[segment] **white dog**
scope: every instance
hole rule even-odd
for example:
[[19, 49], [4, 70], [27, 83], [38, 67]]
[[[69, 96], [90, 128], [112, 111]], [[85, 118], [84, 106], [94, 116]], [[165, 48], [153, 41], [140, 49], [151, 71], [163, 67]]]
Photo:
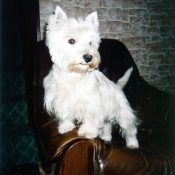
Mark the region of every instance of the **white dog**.
[[111, 126], [116, 122], [120, 125], [122, 136], [126, 138], [127, 146], [135, 148], [138, 147], [138, 142], [136, 138], [137, 128], [138, 123], [136, 117], [127, 100], [122, 90], [122, 88], [127, 81], [132, 71], [131, 67], [118, 82], [117, 85], [108, 79], [99, 71], [97, 69], [100, 62], [100, 57], [98, 50], [100, 39], [98, 28], [99, 24], [96, 11], [90, 14], [84, 20], [80, 18], [77, 20], [73, 18], [68, 18], [65, 12], [58, 6], [56, 7], [55, 14], [50, 16], [48, 23], [46, 37], [51, 57], [54, 64], [49, 74], [45, 78], [43, 83], [45, 91], [44, 104], [48, 113], [54, 115], [58, 119], [59, 133], [65, 133], [74, 129], [75, 127], [74, 122], [75, 120], [82, 123], [79, 128], [78, 133], [80, 136], [84, 136], [88, 138], [94, 138], [98, 136], [106, 141], [111, 141]]

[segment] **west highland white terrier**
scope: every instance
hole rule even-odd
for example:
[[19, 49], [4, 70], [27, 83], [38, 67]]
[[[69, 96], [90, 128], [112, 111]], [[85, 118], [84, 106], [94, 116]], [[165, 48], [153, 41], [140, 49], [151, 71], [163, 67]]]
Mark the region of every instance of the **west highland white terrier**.
[[77, 20], [73, 18], [68, 18], [65, 12], [58, 6], [57, 6], [54, 14], [50, 16], [48, 23], [46, 34], [46, 43], [49, 49], [49, 50], [53, 64], [49, 74], [45, 78], [43, 84], [45, 90], [44, 103], [46, 110], [50, 115], [54, 115], [58, 122], [58, 133], [65, 133], [74, 129], [75, 127], [75, 120], [82, 124], [79, 126], [78, 135], [80, 136], [84, 136], [88, 138], [96, 138], [97, 136], [106, 141], [111, 141], [111, 128], [113, 124], [118, 123], [123, 137], [126, 139], [127, 147], [138, 148], [138, 142], [136, 138], [138, 123], [136, 117], [127, 100], [122, 90], [123, 87], [126, 83], [132, 71], [131, 67], [120, 80], [115, 84], [106, 77], [97, 69], [100, 62], [100, 56], [98, 50], [100, 39], [99, 30], [98, 32], [99, 23], [96, 11], [88, 15], [85, 19], [79, 18]]

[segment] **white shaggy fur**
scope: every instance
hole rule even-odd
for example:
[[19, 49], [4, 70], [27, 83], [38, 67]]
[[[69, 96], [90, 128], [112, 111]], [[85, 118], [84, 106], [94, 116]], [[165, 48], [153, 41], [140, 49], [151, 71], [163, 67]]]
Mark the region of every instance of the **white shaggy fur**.
[[74, 18], [68, 18], [65, 12], [61, 8], [57, 6], [55, 14], [50, 16], [47, 29], [47, 42], [52, 60], [54, 64], [49, 74], [45, 78], [43, 83], [45, 91], [44, 104], [48, 113], [54, 115], [58, 120], [59, 130], [58, 128], [59, 133], [65, 133], [75, 128], [74, 122], [75, 120], [81, 123], [78, 133], [80, 136], [84, 136], [88, 138], [94, 138], [98, 136], [106, 141], [111, 141], [111, 126], [116, 122], [120, 125], [122, 136], [126, 138], [127, 146], [136, 148], [138, 146], [138, 142], [136, 138], [137, 128], [137, 120], [122, 90], [123, 87], [126, 83], [132, 71], [131, 67], [118, 82], [117, 85], [105, 77], [101, 72], [96, 69], [100, 62], [100, 57], [98, 50], [100, 39], [98, 28], [99, 24], [96, 11], [90, 14], [84, 19], [75, 20]]

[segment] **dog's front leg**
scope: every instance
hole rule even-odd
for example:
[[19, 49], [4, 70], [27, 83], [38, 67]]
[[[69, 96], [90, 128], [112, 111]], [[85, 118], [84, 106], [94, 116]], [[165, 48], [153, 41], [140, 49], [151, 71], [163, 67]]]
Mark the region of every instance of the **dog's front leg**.
[[79, 136], [84, 136], [90, 139], [92, 138], [96, 138], [98, 135], [98, 127], [93, 124], [95, 123], [84, 120], [83, 124], [80, 126], [78, 133]]
[[72, 130], [76, 127], [75, 126], [72, 121], [68, 119], [63, 119], [65, 120], [59, 121], [59, 122], [58, 126], [59, 125], [58, 129], [59, 133], [61, 133], [62, 134]]

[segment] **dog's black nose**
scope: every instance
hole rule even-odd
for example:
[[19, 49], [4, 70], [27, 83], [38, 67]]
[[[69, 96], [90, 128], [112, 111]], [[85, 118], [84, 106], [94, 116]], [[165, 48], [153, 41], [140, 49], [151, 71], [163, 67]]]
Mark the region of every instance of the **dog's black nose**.
[[92, 55], [85, 54], [84, 56], [83, 54], [83, 57], [86, 63], [91, 62], [92, 58], [93, 58]]

